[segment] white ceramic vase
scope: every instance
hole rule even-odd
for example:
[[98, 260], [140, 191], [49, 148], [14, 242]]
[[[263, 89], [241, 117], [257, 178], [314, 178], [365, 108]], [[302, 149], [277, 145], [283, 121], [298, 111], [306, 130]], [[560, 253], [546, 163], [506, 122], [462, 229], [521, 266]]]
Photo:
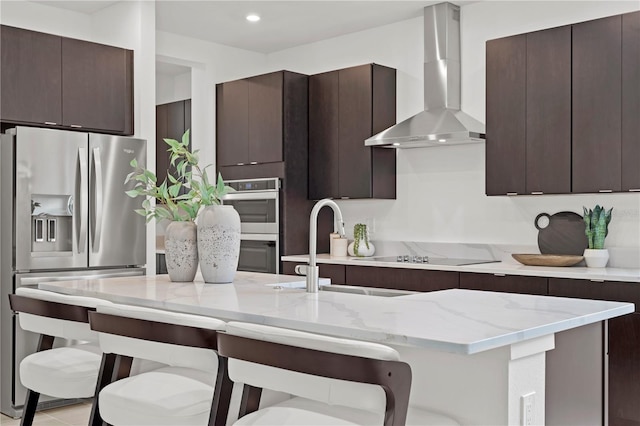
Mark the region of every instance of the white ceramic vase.
[[205, 283], [231, 283], [234, 279], [238, 264], [240, 248], [240, 218], [233, 206], [219, 205], [206, 206], [199, 214], [197, 222], [198, 230], [198, 250], [200, 258], [200, 267]]
[[198, 264], [197, 229], [196, 224], [191, 221], [172, 221], [167, 226], [165, 232], [165, 259], [168, 273], [171, 281], [176, 282], [192, 282], [197, 272]]
[[370, 240], [368, 244], [368, 248], [364, 240], [365, 239], [360, 239], [357, 251], [355, 249], [355, 240], [348, 245], [347, 250], [349, 256], [362, 257], [368, 257], [372, 256], [375, 252], [375, 247]]
[[607, 265], [609, 258], [609, 254], [608, 249], [585, 249], [584, 254], [585, 262], [588, 267], [603, 268]]

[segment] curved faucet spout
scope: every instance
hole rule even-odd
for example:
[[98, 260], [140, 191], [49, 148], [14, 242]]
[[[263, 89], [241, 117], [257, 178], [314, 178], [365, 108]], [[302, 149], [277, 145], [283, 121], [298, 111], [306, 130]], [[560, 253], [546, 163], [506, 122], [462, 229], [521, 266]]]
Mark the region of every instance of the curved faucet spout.
[[316, 203], [312, 209], [310, 216], [309, 241], [309, 262], [306, 273], [306, 282], [307, 292], [318, 292], [319, 286], [319, 269], [316, 264], [317, 238], [317, 220], [319, 212], [324, 206], [329, 206], [334, 212], [337, 231], [341, 237], [345, 237], [345, 232], [343, 219], [341, 211], [338, 205], [332, 199], [322, 199]]

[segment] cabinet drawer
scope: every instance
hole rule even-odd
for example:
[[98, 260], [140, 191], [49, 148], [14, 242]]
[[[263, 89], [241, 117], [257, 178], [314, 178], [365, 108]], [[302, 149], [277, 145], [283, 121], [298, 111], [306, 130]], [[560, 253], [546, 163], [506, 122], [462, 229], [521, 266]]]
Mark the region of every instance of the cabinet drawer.
[[547, 278], [539, 277], [487, 274], [471, 273], [460, 273], [460, 288], [467, 289], [492, 291], [524, 294], [543, 295], [547, 295]]
[[458, 288], [458, 272], [394, 268], [359, 266], [353, 266], [349, 265], [346, 269], [346, 283], [349, 285], [384, 288], [417, 291], [425, 292], [430, 291]]
[[[331, 279], [331, 284], [345, 284], [345, 265], [325, 264], [318, 264], [320, 270], [319, 275], [322, 278], [327, 278]], [[283, 262], [282, 274], [291, 275], [296, 275], [295, 270], [295, 266], [299, 265], [303, 265], [307, 263], [291, 262]]]
[[574, 298], [630, 302], [635, 304], [635, 312], [640, 312], [640, 283], [610, 281], [596, 282], [587, 280], [549, 278], [549, 295]]

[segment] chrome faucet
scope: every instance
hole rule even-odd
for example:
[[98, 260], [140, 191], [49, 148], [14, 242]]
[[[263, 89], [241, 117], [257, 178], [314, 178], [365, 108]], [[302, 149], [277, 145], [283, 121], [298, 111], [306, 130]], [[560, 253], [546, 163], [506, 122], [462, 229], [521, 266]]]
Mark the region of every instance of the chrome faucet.
[[345, 237], [345, 232], [343, 219], [341, 211], [336, 203], [330, 199], [322, 199], [316, 203], [312, 209], [310, 216], [309, 239], [309, 258], [308, 265], [300, 265], [295, 268], [296, 273], [306, 276], [306, 291], [310, 293], [317, 293], [319, 290], [319, 268], [316, 261], [317, 241], [317, 217], [322, 207], [327, 206], [331, 207], [334, 212], [337, 231], [341, 237]]

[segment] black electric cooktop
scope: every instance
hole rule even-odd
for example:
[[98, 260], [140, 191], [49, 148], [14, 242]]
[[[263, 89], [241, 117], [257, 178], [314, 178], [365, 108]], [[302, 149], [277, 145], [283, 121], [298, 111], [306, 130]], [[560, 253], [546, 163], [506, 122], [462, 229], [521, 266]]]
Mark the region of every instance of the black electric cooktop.
[[411, 263], [422, 264], [441, 265], [458, 266], [478, 264], [500, 262], [497, 260], [467, 259], [455, 258], [442, 258], [425, 256], [405, 255], [400, 255], [396, 256], [387, 256], [363, 258], [356, 258], [356, 260], [371, 260], [380, 262], [401, 263]]

